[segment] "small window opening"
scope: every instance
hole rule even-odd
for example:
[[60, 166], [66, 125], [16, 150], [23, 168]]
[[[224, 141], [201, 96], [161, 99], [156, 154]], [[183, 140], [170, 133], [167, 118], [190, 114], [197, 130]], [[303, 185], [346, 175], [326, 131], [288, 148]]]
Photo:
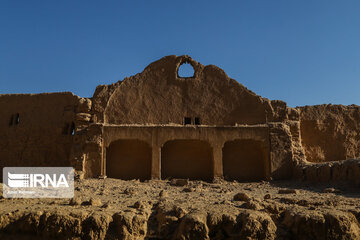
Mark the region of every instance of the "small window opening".
[[184, 125], [188, 125], [191, 124], [191, 118], [189, 117], [185, 117], [184, 120]]
[[194, 77], [194, 71], [195, 73], [193, 66], [190, 64], [186, 62], [182, 64], [181, 64], [178, 69], [178, 73], [177, 73], [179, 78], [190, 78]]
[[12, 126], [14, 121], [14, 115], [11, 115], [10, 122], [9, 121], [9, 126]]
[[75, 126], [74, 122], [72, 122], [70, 132], [71, 135], [75, 135]]
[[195, 117], [194, 121], [195, 125], [200, 125], [200, 118], [199, 117]]
[[19, 113], [17, 113], [15, 119], [15, 123], [16, 125], [20, 123], [20, 118]]

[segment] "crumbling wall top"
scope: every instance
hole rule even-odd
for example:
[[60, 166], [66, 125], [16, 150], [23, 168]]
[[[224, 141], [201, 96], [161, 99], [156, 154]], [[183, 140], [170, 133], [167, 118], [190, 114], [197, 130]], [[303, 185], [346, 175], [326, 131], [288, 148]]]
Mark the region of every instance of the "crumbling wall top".
[[[103, 86], [96, 91], [93, 98], [94, 112], [98, 115], [98, 121], [110, 124], [183, 124], [187, 121], [194, 124], [211, 125], [259, 124], [274, 121], [281, 121], [286, 118], [286, 103], [273, 102], [256, 94], [228, 76], [223, 70], [213, 65], [205, 66], [186, 55], [180, 56], [170, 55], [157, 60], [146, 67], [143, 72], [127, 78], [113, 85]], [[185, 63], [189, 63], [194, 69], [194, 75], [190, 77], [179, 77], [178, 68]]]

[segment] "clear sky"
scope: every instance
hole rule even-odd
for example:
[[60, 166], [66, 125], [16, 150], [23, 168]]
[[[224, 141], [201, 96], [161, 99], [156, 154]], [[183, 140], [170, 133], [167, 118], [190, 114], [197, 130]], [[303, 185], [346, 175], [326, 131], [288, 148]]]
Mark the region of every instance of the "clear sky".
[[82, 97], [91, 97], [96, 86], [100, 84], [109, 84], [140, 72], [150, 63], [166, 55], [181, 55], [186, 54], [205, 65], [214, 64], [224, 69], [227, 74], [258, 94], [266, 98], [284, 100], [291, 106], [310, 105], [326, 103], [341, 104], [360, 104], [360, 1], [356, 0], [307, 0], [301, 1], [281, 0], [187, 1], [162, 1], [154, 0], [134, 1], [48, 0], [0, 0], [0, 93], [31, 93], [65, 91], [70, 91]]

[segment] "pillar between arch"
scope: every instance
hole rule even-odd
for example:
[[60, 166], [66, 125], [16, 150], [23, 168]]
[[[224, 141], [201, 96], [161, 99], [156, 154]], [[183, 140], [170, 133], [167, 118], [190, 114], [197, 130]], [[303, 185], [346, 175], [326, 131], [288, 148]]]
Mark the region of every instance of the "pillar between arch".
[[152, 155], [151, 172], [151, 179], [161, 179], [161, 147], [156, 145], [152, 147]]
[[219, 178], [223, 178], [223, 163], [222, 148], [222, 144], [215, 144], [217, 145], [213, 145], [213, 173], [214, 179]]

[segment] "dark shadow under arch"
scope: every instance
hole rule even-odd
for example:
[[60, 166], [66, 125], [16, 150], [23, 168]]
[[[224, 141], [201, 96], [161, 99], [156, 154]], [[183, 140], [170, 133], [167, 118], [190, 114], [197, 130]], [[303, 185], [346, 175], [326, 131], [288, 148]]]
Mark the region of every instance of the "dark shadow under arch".
[[249, 140], [236, 140], [232, 141], [229, 141], [224, 144], [223, 151], [223, 170], [224, 178], [227, 180], [252, 181], [265, 180], [267, 176], [268, 153], [264, 145], [261, 141]]
[[208, 181], [212, 180], [213, 176], [213, 156], [212, 149], [209, 143], [205, 141], [195, 140], [172, 140], [165, 143], [161, 151], [161, 173], [162, 179], [171, 178], [184, 178], [202, 180]]
[[152, 150], [150, 146], [145, 142], [140, 140], [130, 139], [124, 140], [118, 140], [111, 143], [107, 149], [106, 156], [106, 175], [111, 178], [117, 178], [126, 180], [135, 179], [146, 180], [151, 178], [151, 168]]

